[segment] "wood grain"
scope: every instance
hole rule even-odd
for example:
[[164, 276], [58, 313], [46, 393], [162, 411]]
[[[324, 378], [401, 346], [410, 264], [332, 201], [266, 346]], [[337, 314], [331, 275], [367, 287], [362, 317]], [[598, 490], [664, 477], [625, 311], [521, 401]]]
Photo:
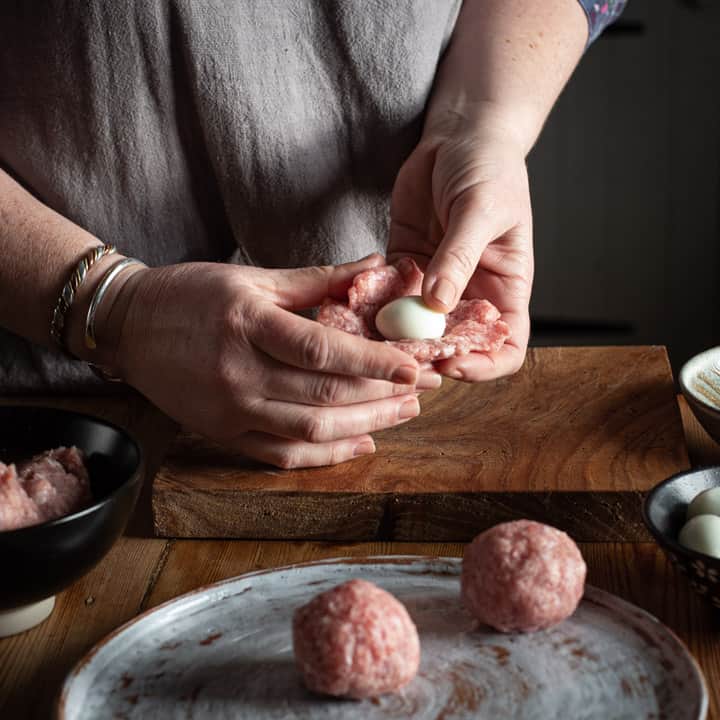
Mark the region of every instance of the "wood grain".
[[193, 435], [179, 434], [158, 472], [153, 486], [153, 512], [157, 534], [168, 537], [223, 537], [281, 539], [384, 540], [454, 542], [467, 540], [480, 530], [502, 520], [526, 516], [558, 525], [583, 541], [647, 540], [638, 512], [644, 490], [689, 465], [666, 352], [660, 347], [626, 348], [531, 348], [524, 369], [514, 377], [472, 386], [446, 380], [443, 389], [422, 395], [422, 415], [408, 424], [377, 434], [378, 454], [335, 467], [280, 472], [221, 449]]
[[[163, 540], [123, 538], [96, 569], [59, 596], [55, 614], [43, 625], [23, 635], [0, 640], [0, 718], [43, 719], [51, 717], [52, 702], [65, 675], [90, 646], [137, 613], [194, 588], [247, 571], [330, 557], [379, 554], [418, 554], [459, 556], [461, 544], [396, 543], [341, 544], [336, 543]], [[658, 616], [685, 640], [705, 673], [711, 696], [709, 720], [720, 720], [720, 623], [717, 615], [693, 595], [684, 576], [679, 576], [654, 544], [582, 544], [582, 551], [588, 563], [590, 582], [641, 606]], [[720, 463], [720, 447], [699, 427], [680, 398], [691, 459], [704, 464]], [[150, 446], [162, 439], [148, 440]]]
[[0, 640], [0, 717], [10, 720], [46, 720], [51, 717], [51, 706], [69, 669], [93, 644], [139, 612], [167, 543], [163, 540], [145, 540], [122, 538], [99, 565], [66, 591], [58, 595], [54, 612], [46, 622], [24, 634]]

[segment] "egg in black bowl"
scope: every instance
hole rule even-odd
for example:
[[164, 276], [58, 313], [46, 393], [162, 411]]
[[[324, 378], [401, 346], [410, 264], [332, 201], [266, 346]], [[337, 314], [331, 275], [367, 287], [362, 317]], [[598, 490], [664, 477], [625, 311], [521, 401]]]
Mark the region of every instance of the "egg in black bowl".
[[52, 448], [76, 446], [83, 452], [89, 479], [91, 500], [82, 510], [49, 521], [12, 530], [0, 531], [0, 637], [21, 632], [41, 622], [52, 612], [55, 594], [67, 587], [97, 564], [123, 532], [141, 489], [141, 452], [137, 443], [124, 431], [103, 420], [74, 412], [52, 408], [28, 406], [0, 406], [0, 461], [7, 464], [22, 461]]
[[720, 465], [683, 472], [675, 475], [655, 486], [647, 496], [643, 505], [643, 519], [650, 532], [669, 558], [682, 572], [688, 576], [693, 589], [716, 608], [720, 608], [720, 558], [716, 558], [683, 546], [678, 542], [678, 536], [685, 523], [688, 506], [693, 499], [705, 490], [720, 487]]

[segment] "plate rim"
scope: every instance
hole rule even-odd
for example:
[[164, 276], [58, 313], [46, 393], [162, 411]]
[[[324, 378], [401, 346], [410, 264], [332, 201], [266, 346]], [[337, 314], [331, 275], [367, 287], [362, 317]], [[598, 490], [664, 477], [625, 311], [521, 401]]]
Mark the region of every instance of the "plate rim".
[[[212, 589], [218, 589], [239, 580], [311, 566], [347, 564], [409, 565], [419, 563], [441, 563], [461, 568], [462, 557], [452, 556], [418, 555], [408, 554], [404, 555], [381, 555], [332, 557], [255, 570], [237, 575], [200, 586], [146, 610], [125, 622], [103, 637], [90, 648], [83, 655], [69, 670], [60, 688], [54, 710], [55, 720], [67, 720], [66, 709], [67, 697], [72, 684], [82, 671], [102, 649], [111, 643], [117, 636], [154, 613], [158, 613], [173, 604]], [[709, 707], [709, 697], [707, 681], [699, 664], [684, 641], [667, 625], [651, 613], [615, 594], [586, 582], [582, 599], [586, 599], [587, 594], [595, 596], [587, 599], [598, 604], [603, 599], [626, 612], [631, 611], [639, 614], [662, 628], [682, 651], [700, 685], [700, 705], [697, 720], [706, 720]]]

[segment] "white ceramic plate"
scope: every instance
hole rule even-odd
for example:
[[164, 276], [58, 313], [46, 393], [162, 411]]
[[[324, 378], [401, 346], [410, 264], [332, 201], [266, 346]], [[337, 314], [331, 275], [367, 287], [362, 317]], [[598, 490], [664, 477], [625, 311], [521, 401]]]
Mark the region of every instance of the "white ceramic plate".
[[[707, 690], [700, 670], [676, 635], [643, 610], [590, 586], [576, 614], [553, 630], [524, 635], [505, 635], [477, 628], [459, 604], [459, 559], [408, 557], [378, 557], [325, 561], [253, 573], [203, 588], [164, 604], [135, 619], [101, 642], [77, 665], [66, 680], [58, 706], [58, 719], [67, 720], [158, 718], [208, 719], [381, 718], [458, 718], [611, 720], [647, 718], [703, 719], [707, 711]], [[291, 642], [291, 612], [318, 593], [353, 577], [364, 577], [391, 592], [405, 603], [419, 630], [423, 650], [420, 673], [402, 693], [361, 702], [321, 698], [305, 690], [294, 667]]]

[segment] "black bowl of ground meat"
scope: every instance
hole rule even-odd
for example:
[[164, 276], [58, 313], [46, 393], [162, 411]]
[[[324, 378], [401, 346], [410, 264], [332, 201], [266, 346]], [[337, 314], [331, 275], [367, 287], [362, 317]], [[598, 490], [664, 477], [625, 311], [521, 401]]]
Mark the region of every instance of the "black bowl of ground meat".
[[137, 443], [124, 431], [100, 419], [60, 409], [26, 406], [2, 406], [0, 410], [0, 570], [0, 636], [13, 634], [32, 627], [50, 614], [54, 604], [54, 596], [96, 565], [123, 532], [141, 488], [141, 452]]

